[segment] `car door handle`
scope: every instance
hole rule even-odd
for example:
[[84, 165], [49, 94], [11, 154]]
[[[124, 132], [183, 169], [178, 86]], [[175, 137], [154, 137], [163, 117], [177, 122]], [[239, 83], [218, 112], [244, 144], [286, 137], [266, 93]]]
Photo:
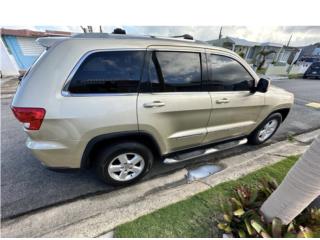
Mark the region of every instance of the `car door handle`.
[[142, 105], [146, 108], [148, 108], [161, 107], [165, 106], [165, 103], [164, 103], [160, 101], [154, 101], [150, 103], [146, 103]]
[[217, 104], [225, 103], [229, 103], [231, 101], [229, 99], [225, 98], [217, 100], [216, 101]]

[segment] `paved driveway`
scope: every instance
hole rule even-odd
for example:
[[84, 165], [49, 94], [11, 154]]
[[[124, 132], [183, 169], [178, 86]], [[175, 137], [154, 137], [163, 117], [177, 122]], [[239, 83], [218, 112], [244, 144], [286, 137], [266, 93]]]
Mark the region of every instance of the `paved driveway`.
[[[112, 191], [114, 187], [108, 186], [97, 180], [92, 171], [87, 170], [73, 173], [58, 173], [47, 170], [34, 158], [24, 144], [26, 137], [19, 124], [14, 118], [9, 108], [10, 104], [10, 99], [4, 99], [1, 104], [1, 177], [1, 208], [2, 218], [7, 218], [51, 205], [57, 204], [94, 194], [98, 194], [104, 192]], [[299, 133], [313, 129], [320, 128], [320, 111], [306, 106], [304, 104], [311, 101], [320, 102], [320, 80], [281, 80], [272, 82], [276, 85], [295, 93], [296, 100], [293, 108], [285, 122], [270, 142], [286, 138], [288, 132]], [[228, 151], [211, 155], [191, 163], [187, 163], [171, 166], [156, 163], [151, 174], [147, 177], [151, 178], [158, 175], [165, 174], [183, 166], [191, 166], [200, 162], [211, 161], [257, 148], [255, 147], [246, 145]]]

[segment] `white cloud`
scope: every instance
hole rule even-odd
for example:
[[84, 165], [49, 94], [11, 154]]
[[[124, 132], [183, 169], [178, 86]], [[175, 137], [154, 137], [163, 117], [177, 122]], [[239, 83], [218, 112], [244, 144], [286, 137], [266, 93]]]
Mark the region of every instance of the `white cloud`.
[[[229, 36], [246, 39], [251, 41], [264, 42], [274, 42], [283, 44], [287, 43], [292, 33], [293, 34], [291, 42], [291, 46], [299, 46], [311, 44], [316, 42], [320, 42], [320, 26], [315, 27], [301, 26], [296, 27], [262, 26], [223, 26], [222, 33], [223, 36]], [[184, 26], [149, 26], [145, 27], [141, 26], [133, 27], [129, 27], [128, 33], [132, 32], [135, 33], [165, 36], [169, 36], [185, 34], [189, 34], [200, 40], [208, 40], [217, 39], [219, 34], [220, 26], [192, 26], [188, 27]]]
[[[261, 42], [272, 42], [286, 44], [292, 34], [291, 46], [301, 46], [320, 42], [320, 26], [223, 26], [222, 35], [225, 36], [230, 36], [239, 38], [243, 38], [247, 40]], [[120, 27], [126, 29], [128, 34], [146, 35], [165, 36], [172, 36], [185, 34], [189, 34], [200, 40], [208, 40], [217, 39], [219, 34], [220, 26], [102, 26], [103, 32], [112, 32], [113, 28]], [[80, 26], [8, 26], [11, 28], [26, 28], [34, 30], [44, 30], [48, 29], [53, 30], [58, 30], [76, 32], [82, 32]], [[94, 31], [99, 32], [99, 26], [93, 26]]]

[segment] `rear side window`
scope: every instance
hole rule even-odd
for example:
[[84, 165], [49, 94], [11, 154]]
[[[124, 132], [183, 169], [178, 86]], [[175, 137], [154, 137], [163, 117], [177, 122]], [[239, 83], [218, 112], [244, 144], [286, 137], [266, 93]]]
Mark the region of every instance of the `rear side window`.
[[154, 52], [152, 58], [151, 64], [149, 66], [149, 79], [152, 85], [152, 92], [178, 92], [199, 91], [201, 88], [201, 62], [199, 53], [183, 52]]
[[211, 54], [209, 57], [209, 67], [210, 71], [208, 83], [208, 91], [249, 91], [254, 85], [254, 80], [250, 74], [247, 71], [240, 63], [233, 59], [225, 56]]
[[145, 51], [111, 51], [109, 52], [99, 52], [93, 53], [87, 57], [77, 70], [70, 83], [68, 90], [71, 93], [132, 93], [137, 92], [138, 85], [140, 80], [144, 59]]

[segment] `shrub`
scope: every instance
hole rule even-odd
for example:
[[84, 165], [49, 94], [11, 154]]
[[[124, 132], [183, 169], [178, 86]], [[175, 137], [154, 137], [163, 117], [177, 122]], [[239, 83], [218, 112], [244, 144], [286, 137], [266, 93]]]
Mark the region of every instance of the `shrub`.
[[277, 188], [278, 184], [275, 179], [262, 179], [259, 183], [257, 189], [251, 189], [245, 186], [240, 186], [235, 189], [233, 196], [229, 199], [221, 199], [221, 207], [223, 214], [223, 220], [220, 220], [217, 226], [223, 233], [230, 234], [234, 237], [304, 237], [313, 237], [313, 230], [320, 230], [316, 228], [320, 225], [320, 209], [314, 208], [307, 208], [290, 223], [287, 225], [283, 225], [280, 219], [276, 218], [270, 223], [266, 222], [263, 216], [259, 210], [264, 201], [270, 196], [273, 191]]

